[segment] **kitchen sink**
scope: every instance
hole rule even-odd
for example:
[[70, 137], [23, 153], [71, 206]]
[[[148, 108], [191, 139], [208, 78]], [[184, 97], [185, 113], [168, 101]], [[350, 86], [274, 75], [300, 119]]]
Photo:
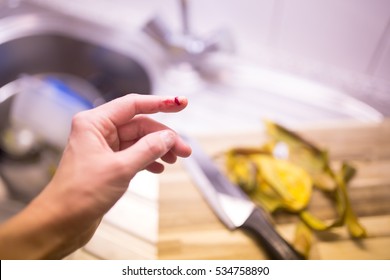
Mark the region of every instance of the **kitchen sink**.
[[134, 31], [120, 32], [98, 24], [76, 18], [54, 11], [31, 4], [23, 3], [20, 7], [0, 9], [0, 87], [16, 79], [22, 74], [56, 73], [70, 75], [86, 81], [96, 88], [101, 94], [103, 99], [107, 101], [130, 92], [148, 94], [154, 91], [154, 81], [158, 75], [155, 61], [153, 57], [153, 47], [148, 46], [149, 52], [144, 52], [145, 46], [148, 42], [142, 34]]
[[16, 79], [22, 74], [32, 74], [53, 73], [57, 75], [65, 75], [80, 79], [88, 83], [101, 95], [101, 99], [88, 95], [88, 91], [79, 92], [96, 104], [107, 101], [127, 93], [187, 95], [191, 104], [180, 116], [159, 114], [155, 117], [179, 130], [198, 133], [247, 130], [261, 127], [261, 119], [267, 118], [288, 125], [294, 125], [351, 119], [363, 121], [380, 121], [383, 115], [373, 108], [353, 97], [348, 93], [331, 86], [324, 85], [300, 76], [248, 62], [233, 55], [216, 52], [197, 60], [196, 66], [186, 63], [171, 63], [168, 53], [142, 31], [130, 28], [119, 27], [115, 29], [80, 19], [29, 3], [24, 3], [18, 8], [0, 9], [0, 87]]
[[92, 85], [101, 93], [103, 98], [107, 101], [129, 92], [150, 93], [152, 90], [152, 83], [151, 78], [145, 69], [133, 58], [93, 43], [76, 38], [69, 37], [64, 34], [39, 34], [26, 36], [8, 41], [0, 44], [0, 57], [1, 61], [0, 70], [0, 86], [4, 85], [14, 80], [20, 75], [24, 73], [32, 74], [49, 73], [61, 73], [68, 74], [82, 79], [88, 82]]

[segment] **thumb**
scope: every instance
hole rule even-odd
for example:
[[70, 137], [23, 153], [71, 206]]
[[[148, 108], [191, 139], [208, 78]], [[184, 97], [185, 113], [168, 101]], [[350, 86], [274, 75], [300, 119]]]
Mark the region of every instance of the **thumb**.
[[154, 132], [146, 135], [143, 137], [130, 147], [122, 151], [118, 152], [118, 156], [123, 157], [123, 162], [128, 162], [129, 172], [134, 174], [143, 169], [164, 155], [172, 148], [174, 144], [176, 139], [176, 135], [173, 131], [169, 130], [164, 130], [162, 131]]

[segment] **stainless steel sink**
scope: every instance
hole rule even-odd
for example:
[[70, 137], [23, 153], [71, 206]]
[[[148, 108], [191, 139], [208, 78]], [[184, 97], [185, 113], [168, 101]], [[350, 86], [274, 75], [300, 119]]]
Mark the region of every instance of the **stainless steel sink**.
[[61, 34], [46, 34], [38, 34], [21, 37], [0, 44], [0, 55], [1, 59], [0, 72], [0, 86], [4, 85], [13, 80], [23, 73], [33, 74], [42, 73], [66, 73], [83, 79], [91, 83], [102, 95], [107, 101], [129, 92], [150, 93], [152, 90], [152, 83], [151, 78], [144, 68], [133, 58], [114, 51], [105, 47]]
[[147, 53], [144, 51], [146, 42], [140, 33], [135, 35], [133, 31], [119, 32], [110, 28], [69, 16], [53, 11], [26, 3], [22, 3], [21, 7], [0, 9], [0, 87], [14, 80], [22, 73], [32, 74], [43, 73], [66, 73], [83, 79], [92, 84], [101, 93], [105, 100], [110, 100], [126, 93], [133, 92], [148, 94], [152, 92], [157, 69], [151, 51]]
[[183, 64], [171, 64], [170, 54], [140, 30], [115, 29], [82, 20], [24, 2], [20, 8], [0, 9], [0, 87], [15, 79], [22, 73], [32, 74], [41, 73], [66, 73], [87, 81], [98, 90], [106, 101], [129, 92], [160, 94], [187, 95], [190, 100], [190, 106], [178, 117], [174, 115], [157, 117], [178, 129], [204, 133], [257, 128], [262, 118], [270, 118], [288, 125], [295, 125], [300, 123], [347, 119], [356, 119], [366, 121], [378, 121], [383, 116], [376, 110], [334, 87], [320, 84], [292, 74], [245, 62], [234, 56], [217, 53], [205, 57], [194, 66]]

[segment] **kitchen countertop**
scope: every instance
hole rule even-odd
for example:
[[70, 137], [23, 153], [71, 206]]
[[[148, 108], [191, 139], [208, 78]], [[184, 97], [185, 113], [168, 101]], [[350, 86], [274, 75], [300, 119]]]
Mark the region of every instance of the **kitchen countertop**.
[[[390, 181], [390, 119], [385, 119], [382, 123], [372, 124], [351, 121], [351, 122], [334, 123], [316, 128], [303, 128], [297, 131], [307, 139], [329, 150], [331, 159], [335, 161], [348, 160], [358, 168], [358, 173], [349, 186], [349, 194], [352, 206], [368, 233], [368, 237], [361, 240], [352, 240], [344, 227], [334, 229], [330, 232], [316, 234], [315, 240], [310, 255], [310, 259], [390, 259]], [[168, 166], [163, 174], [159, 175], [158, 210], [158, 230], [156, 242], [141, 242], [123, 232], [104, 229], [105, 241], [95, 248], [106, 250], [105, 255], [96, 254], [84, 247], [66, 258], [68, 259], [190, 259], [194, 260], [211, 259], [264, 259], [268, 257], [252, 238], [239, 230], [231, 232], [218, 220], [205, 201], [180, 162], [176, 164]], [[195, 136], [210, 155], [214, 155], [231, 147], [259, 145], [265, 141], [267, 137], [260, 131], [250, 133]], [[278, 231], [288, 240], [292, 240], [296, 219], [281, 214], [273, 216]], [[310, 208], [320, 217], [331, 218], [333, 212], [320, 196], [313, 196]], [[133, 253], [137, 251], [142, 252], [143, 258]], [[112, 242], [118, 245], [113, 252]], [[103, 236], [97, 233], [97, 238]]]
[[[340, 123], [318, 128], [309, 128], [300, 130], [301, 134], [315, 143], [329, 150], [331, 159], [335, 161], [347, 160], [353, 163], [358, 169], [357, 175], [350, 184], [349, 193], [352, 205], [360, 220], [367, 230], [368, 237], [361, 240], [352, 240], [344, 227], [335, 229], [330, 232], [316, 234], [315, 240], [310, 255], [310, 259], [390, 259], [390, 188], [390, 118], [379, 124], [366, 124], [354, 122]], [[231, 232], [219, 221], [208, 206], [184, 169], [181, 163], [168, 167], [165, 173], [160, 176], [159, 227], [158, 259], [262, 259], [266, 258], [264, 251], [246, 234], [238, 230]], [[265, 139], [265, 135], [260, 132], [255, 133], [207, 136], [196, 137], [211, 156], [234, 146], [247, 146], [260, 145]], [[274, 218], [278, 231], [288, 240], [292, 240], [294, 229], [295, 220], [288, 216], [280, 214]], [[331, 218], [332, 214], [329, 207], [322, 202], [321, 197], [313, 196], [310, 207], [317, 215], [327, 218]]]

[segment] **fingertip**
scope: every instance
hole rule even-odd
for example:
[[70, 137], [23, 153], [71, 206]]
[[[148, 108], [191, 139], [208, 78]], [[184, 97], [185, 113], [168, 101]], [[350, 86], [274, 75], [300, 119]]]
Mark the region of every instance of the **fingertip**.
[[162, 100], [163, 107], [166, 109], [170, 110], [179, 111], [183, 109], [188, 105], [188, 101], [187, 97], [183, 96], [177, 96], [173, 97], [167, 97]]
[[192, 152], [192, 148], [180, 137], [178, 137], [178, 140], [176, 152], [178, 156], [183, 157], [185, 158], [190, 156]]
[[188, 105], [188, 101], [187, 97], [183, 96], [176, 96], [175, 98], [174, 96], [174, 101], [177, 106], [186, 107]]
[[172, 164], [176, 162], [177, 160], [177, 156], [173, 153], [171, 152], [173, 151], [168, 151], [166, 154], [161, 157], [162, 160], [167, 163]]
[[187, 147], [184, 152], [182, 156], [182, 157], [186, 158], [190, 156], [192, 154], [192, 150], [190, 146], [187, 146]]
[[159, 174], [163, 172], [165, 168], [164, 165], [158, 162], [154, 162], [152, 163], [145, 168], [147, 171], [157, 174]]

